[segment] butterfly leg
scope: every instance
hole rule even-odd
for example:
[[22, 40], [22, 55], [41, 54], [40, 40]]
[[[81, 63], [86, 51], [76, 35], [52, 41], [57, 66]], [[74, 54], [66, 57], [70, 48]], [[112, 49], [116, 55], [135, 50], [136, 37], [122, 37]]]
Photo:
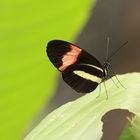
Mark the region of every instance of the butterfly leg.
[[125, 89], [126, 89], [121, 82], [115, 74], [115, 77], [119, 84]]
[[119, 88], [117, 84], [115, 82], [112, 77], [114, 76], [118, 82], [121, 86], [122, 87], [125, 89], [126, 89], [121, 82], [116, 75], [108, 75], [116, 86], [117, 87]]
[[105, 82], [104, 80], [103, 82], [106, 94], [106, 100], [108, 100], [108, 95]]
[[97, 97], [96, 98], [100, 97], [101, 91], [101, 83], [99, 83], [99, 93]]
[[[112, 79], [113, 75], [108, 75], [108, 78], [110, 78], [116, 87], [119, 88], [119, 87], [113, 79], [113, 77]], [[116, 76], [115, 74], [114, 76]]]
[[[101, 81], [103, 82], [105, 90], [106, 96], [106, 100], [108, 100], [108, 95], [106, 87], [105, 80]], [[101, 82], [99, 85], [99, 94], [96, 98], [100, 97], [101, 91]]]

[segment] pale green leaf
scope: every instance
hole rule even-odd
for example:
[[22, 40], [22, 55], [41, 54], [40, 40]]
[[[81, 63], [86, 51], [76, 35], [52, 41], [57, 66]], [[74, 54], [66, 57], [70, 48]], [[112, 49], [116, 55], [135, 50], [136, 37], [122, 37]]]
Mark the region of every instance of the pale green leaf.
[[[131, 129], [132, 135], [138, 139], [139, 140], [140, 138], [139, 131], [140, 133], [139, 115], [140, 117], [140, 74], [138, 73], [130, 73], [132, 74], [127, 74], [118, 76], [118, 77], [121, 82], [126, 88], [127, 89], [125, 89], [118, 84], [119, 88], [117, 88], [111, 80], [106, 81], [107, 92], [109, 97], [106, 100], [106, 94], [104, 88], [102, 84], [102, 89], [100, 97], [97, 97], [99, 93], [99, 89], [98, 89], [91, 93], [87, 94], [84, 96], [76, 100], [77, 101], [70, 102], [62, 106], [51, 113], [28, 135], [26, 136], [24, 140], [100, 140], [102, 136], [103, 132], [102, 131], [103, 123], [101, 120], [103, 116], [106, 113], [111, 110], [118, 109], [126, 109], [132, 112], [136, 115], [131, 124], [132, 125]], [[117, 81], [114, 76], [113, 78], [117, 83]]]

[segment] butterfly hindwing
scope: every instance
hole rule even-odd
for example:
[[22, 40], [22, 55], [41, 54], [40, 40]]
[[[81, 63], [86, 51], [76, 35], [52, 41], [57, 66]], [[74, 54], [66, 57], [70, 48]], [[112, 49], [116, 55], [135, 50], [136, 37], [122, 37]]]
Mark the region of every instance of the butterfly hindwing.
[[96, 67], [92, 67], [92, 65], [82, 64], [76, 64], [74, 65], [73, 65], [68, 68], [63, 72], [62, 71], [62, 76], [65, 82], [75, 90], [78, 92], [84, 93], [88, 93], [94, 90], [102, 80], [102, 76], [103, 72], [100, 70], [96, 69]]

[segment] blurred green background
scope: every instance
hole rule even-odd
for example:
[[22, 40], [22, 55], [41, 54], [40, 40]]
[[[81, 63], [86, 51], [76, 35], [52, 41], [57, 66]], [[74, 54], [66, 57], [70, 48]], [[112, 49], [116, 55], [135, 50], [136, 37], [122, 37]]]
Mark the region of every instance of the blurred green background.
[[[106, 47], [106, 37], [109, 36], [110, 40], [109, 54], [111, 54], [123, 43], [128, 40], [129, 42], [128, 46], [122, 49], [118, 54], [113, 57], [111, 62], [113, 71], [116, 73], [124, 73], [136, 71], [140, 71], [140, 67], [139, 63], [140, 59], [140, 43], [139, 39], [140, 33], [140, 1], [123, 0], [112, 1], [114, 0], [98, 0], [94, 9], [95, 0], [73, 0], [69, 1], [61, 0], [43, 0], [37, 1], [29, 0], [19, 1], [15, 0], [13, 1], [7, 0], [0, 2], [0, 80], [0, 140], [19, 140], [31, 130], [38, 122], [41, 119], [50, 111], [67, 102], [75, 99], [81, 96], [64, 83], [62, 79], [58, 81], [58, 73], [57, 71], [50, 62], [46, 55], [46, 46], [48, 42], [53, 39], [60, 39], [69, 41], [75, 43], [89, 52], [102, 62], [104, 62]], [[104, 121], [113, 126], [106, 127], [106, 133], [103, 140], [114, 139], [121, 134], [123, 127], [123, 119], [122, 114], [126, 116], [125, 114], [114, 111], [109, 118]], [[48, 105], [49, 100], [50, 101], [49, 108]]]
[[49, 61], [46, 55], [46, 48], [47, 42], [53, 39], [61, 39], [70, 41], [74, 40], [87, 20], [89, 16], [89, 12], [92, 4], [91, 0], [76, 1], [74, 0], [69, 1], [61, 0], [37, 0], [33, 1], [33, 0], [27, 1], [29, 0], [19, 1], [15, 0], [13, 1], [8, 0], [4, 1], [1, 1], [0, 6], [0, 73], [0, 140], [16, 140], [20, 139], [25, 135], [29, 128], [32, 122], [47, 103], [50, 99], [57, 85], [56, 80], [57, 71], [56, 70]]

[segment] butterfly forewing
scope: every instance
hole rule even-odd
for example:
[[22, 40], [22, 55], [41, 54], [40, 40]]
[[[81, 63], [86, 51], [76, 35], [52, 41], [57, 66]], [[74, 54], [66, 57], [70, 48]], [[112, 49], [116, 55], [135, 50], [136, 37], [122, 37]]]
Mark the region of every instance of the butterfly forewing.
[[78, 92], [87, 93], [93, 91], [98, 85], [102, 80], [103, 74], [104, 72], [102, 66], [98, 60], [94, 57], [85, 51], [73, 44], [69, 43], [65, 41], [57, 40], [53, 40], [48, 43], [47, 49], [47, 53], [50, 60], [56, 68], [62, 72], [62, 76], [65, 82], [75, 90]]
[[65, 54], [70, 51], [69, 44], [68, 42], [56, 40], [53, 40], [49, 42], [47, 46], [47, 51], [46, 49], [47, 53], [47, 54], [50, 60], [57, 69], [59, 69], [60, 66], [62, 66], [62, 59]]

